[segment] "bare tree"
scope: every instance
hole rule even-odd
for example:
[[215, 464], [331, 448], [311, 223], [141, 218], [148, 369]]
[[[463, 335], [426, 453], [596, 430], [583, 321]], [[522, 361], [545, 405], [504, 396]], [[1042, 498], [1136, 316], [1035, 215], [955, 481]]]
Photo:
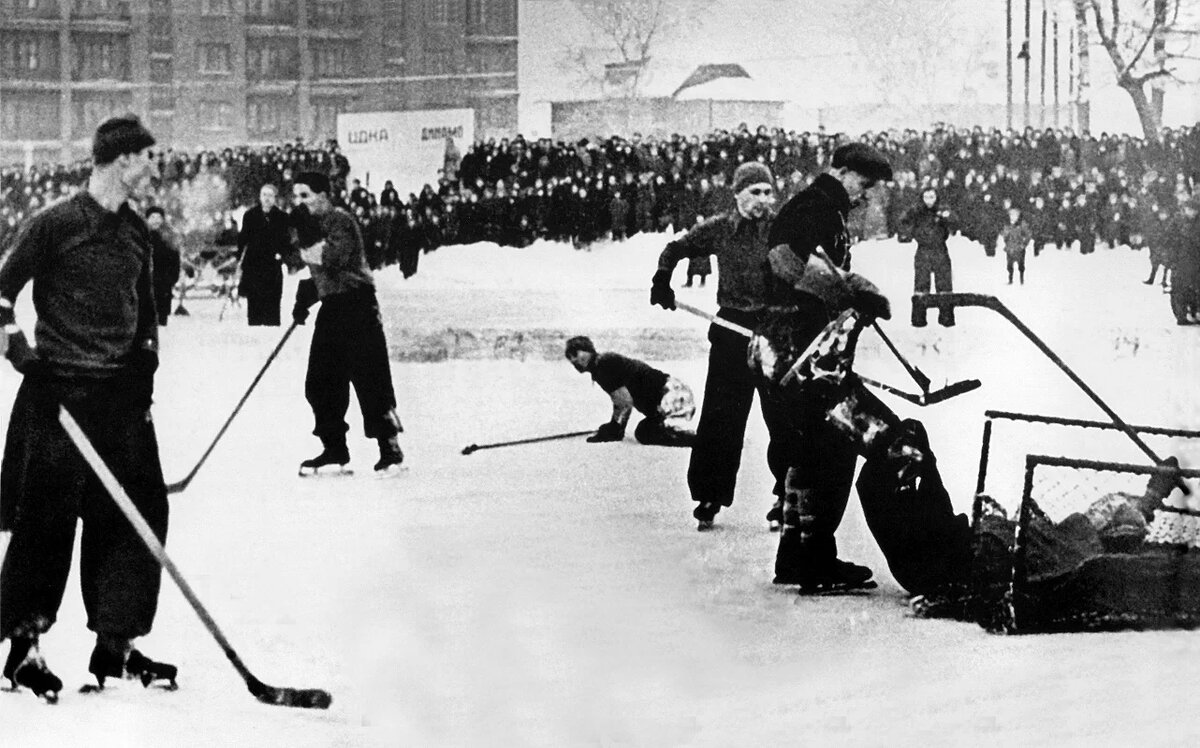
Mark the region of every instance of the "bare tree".
[[985, 62], [992, 44], [987, 31], [963, 15], [963, 3], [956, 0], [841, 0], [827, 4], [826, 22], [831, 24], [829, 33], [852, 40], [858, 51], [853, 58], [855, 67], [864, 72], [880, 101], [912, 118], [920, 118], [934, 105], [973, 99], [986, 84], [981, 78], [994, 76], [997, 72]]
[[1179, 62], [1189, 57], [1189, 47], [1200, 29], [1200, 11], [1192, 0], [1073, 0], [1075, 14], [1079, 25], [1095, 31], [1099, 46], [1103, 48], [1112, 64], [1117, 85], [1128, 94], [1134, 106], [1146, 139], [1159, 140], [1165, 95], [1164, 83], [1171, 80], [1181, 82]]
[[638, 96], [645, 81], [652, 52], [663, 40], [697, 22], [712, 3], [712, 0], [572, 0], [575, 6], [596, 31], [602, 44], [602, 50], [579, 48], [571, 51], [570, 64], [585, 71], [587, 77], [630, 97]]

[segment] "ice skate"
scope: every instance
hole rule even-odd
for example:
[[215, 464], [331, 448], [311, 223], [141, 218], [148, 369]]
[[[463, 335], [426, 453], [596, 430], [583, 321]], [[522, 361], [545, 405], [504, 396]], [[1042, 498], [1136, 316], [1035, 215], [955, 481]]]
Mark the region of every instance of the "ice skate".
[[56, 703], [63, 685], [61, 680], [49, 669], [41, 655], [35, 639], [22, 637], [11, 639], [9, 654], [3, 669], [3, 677], [8, 679], [13, 690], [17, 690], [21, 687], [27, 688], [48, 703]]
[[784, 575], [779, 573], [772, 582], [777, 585], [798, 586], [800, 595], [832, 594], [873, 589], [877, 587], [877, 583], [871, 579], [873, 572], [867, 567], [836, 559], [803, 568]]
[[331, 474], [349, 474], [353, 472], [345, 467], [350, 459], [347, 447], [344, 442], [338, 443], [327, 442], [319, 455], [301, 462], [299, 469], [299, 476], [312, 476], [322, 474], [321, 469], [330, 466], [337, 466], [337, 471], [331, 471]]
[[89, 661], [89, 672], [97, 678], [96, 687], [85, 686], [84, 692], [92, 692], [104, 690], [106, 678], [129, 679], [139, 680], [145, 688], [157, 681], [166, 681], [165, 689], [170, 690], [177, 689], [177, 667], [171, 664], [158, 662], [146, 657], [136, 649], [130, 648], [126, 651], [129, 642], [114, 645], [97, 642]]
[[402, 465], [404, 457], [396, 436], [378, 439], [380, 454], [379, 460], [374, 465], [374, 472], [380, 477], [391, 477], [408, 469]]
[[699, 503], [693, 512], [693, 517], [698, 521], [697, 530], [701, 532], [708, 531], [713, 529], [715, 516], [720, 509], [720, 505], [715, 503]]

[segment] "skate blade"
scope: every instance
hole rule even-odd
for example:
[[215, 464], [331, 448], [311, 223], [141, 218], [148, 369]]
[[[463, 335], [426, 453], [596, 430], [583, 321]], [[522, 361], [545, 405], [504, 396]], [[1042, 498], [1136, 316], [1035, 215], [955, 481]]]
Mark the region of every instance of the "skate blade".
[[342, 466], [325, 466], [314, 468], [305, 467], [301, 466], [298, 471], [299, 477], [344, 477], [353, 475], [353, 469]]
[[807, 587], [800, 587], [797, 591], [798, 596], [822, 596], [855, 595], [865, 594], [870, 590], [876, 589], [879, 585], [874, 581], [868, 581], [857, 584], [820, 585]]
[[48, 691], [41, 694], [36, 693], [24, 686], [14, 686], [7, 684], [0, 687], [0, 691], [10, 693], [19, 693], [28, 690], [37, 698], [47, 704], [56, 704], [60, 698], [57, 692]]
[[404, 464], [398, 464], [389, 466], [385, 468], [374, 471], [374, 475], [376, 479], [381, 480], [389, 479], [404, 476], [409, 472], [409, 466]]

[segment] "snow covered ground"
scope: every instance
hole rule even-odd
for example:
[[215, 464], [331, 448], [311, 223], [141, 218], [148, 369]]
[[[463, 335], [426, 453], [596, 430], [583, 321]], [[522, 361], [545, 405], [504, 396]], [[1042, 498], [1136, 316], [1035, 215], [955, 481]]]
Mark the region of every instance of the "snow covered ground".
[[[706, 324], [682, 311], [670, 313], [648, 306], [648, 281], [664, 236], [645, 236], [588, 251], [542, 244], [519, 250], [483, 245], [444, 248], [423, 257], [419, 275], [405, 282], [393, 268], [377, 275], [390, 335], [409, 472], [391, 481], [368, 476], [375, 454], [351, 408], [353, 478], [296, 478], [296, 463], [318, 450], [302, 388], [309, 326], [294, 335], [194, 482], [173, 499], [169, 551], [249, 667], [268, 684], [329, 689], [335, 698], [328, 712], [281, 709], [256, 703], [175, 588], [165, 580], [158, 621], [142, 650], [180, 666], [180, 691], [147, 691], [127, 681], [100, 695], [80, 695], [91, 645], [75, 580], [43, 651], [67, 685], [60, 704], [45, 707], [27, 693], [0, 693], [0, 732], [4, 746], [244, 745], [329, 746], [470, 745], [893, 745], [1195, 745], [1200, 729], [1185, 697], [1196, 692], [1200, 639], [1191, 631], [1001, 638], [970, 624], [912, 619], [853, 502], [839, 534], [843, 556], [873, 566], [882, 586], [867, 596], [802, 599], [769, 584], [776, 541], [762, 521], [770, 502], [765, 428], [752, 416], [737, 498], [711, 534], [695, 533], [685, 482], [687, 452], [625, 443], [592, 446], [579, 439], [461, 454], [463, 446], [595, 427], [609, 416], [608, 398], [560, 357], [562, 339], [589, 333], [601, 347], [637, 354], [703, 390]], [[1005, 286], [1003, 260], [957, 239], [952, 247], [956, 289], [997, 294], [1127, 421], [1197, 427], [1200, 327], [1176, 327], [1160, 288], [1141, 284], [1148, 265], [1142, 253], [1102, 250], [1088, 257], [1053, 250], [1029, 261], [1026, 285]], [[992, 408], [1102, 419], [1101, 411], [997, 314], [961, 309], [957, 328], [907, 325], [912, 248], [868, 241], [855, 250], [855, 268], [880, 283], [896, 306], [886, 332], [935, 383], [979, 377], [982, 389], [926, 410], [888, 399], [899, 412], [925, 420], [957, 506], [967, 511], [974, 486], [983, 410]], [[220, 300], [196, 300], [165, 329], [155, 411], [168, 481], [188, 473], [283, 331], [246, 328], [241, 308], [219, 322]], [[1011, 491], [1029, 433], [996, 429], [996, 492]], [[872, 333], [866, 332], [858, 356], [862, 373], [915, 390]], [[1143, 461], [1122, 439], [1084, 443], [1058, 436], [1038, 444], [1066, 454]], [[679, 289], [680, 299], [715, 311], [715, 278], [706, 289]], [[1200, 458], [1193, 444], [1155, 442], [1193, 467]], [[7, 413], [18, 378], [0, 374], [0, 412]]]

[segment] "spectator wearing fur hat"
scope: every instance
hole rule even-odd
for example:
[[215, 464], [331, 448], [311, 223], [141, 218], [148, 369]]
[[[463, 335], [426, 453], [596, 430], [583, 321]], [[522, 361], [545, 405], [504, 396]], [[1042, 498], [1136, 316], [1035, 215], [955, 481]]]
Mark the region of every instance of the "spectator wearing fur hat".
[[[65, 406], [94, 444], [158, 539], [166, 542], [169, 508], [155, 431], [150, 414], [158, 354], [151, 239], [146, 225], [129, 201], [147, 197], [158, 169], [151, 150], [156, 141], [135, 115], [110, 118], [99, 126], [93, 138], [93, 167], [86, 188], [34, 215], [21, 229], [0, 269], [0, 319], [0, 346], [24, 375], [12, 407], [0, 476], [0, 529], [13, 533], [0, 578], [0, 638], [12, 642], [2, 676], [48, 700], [56, 700], [63, 685], [39, 653], [39, 638], [54, 624], [69, 576], [77, 521], [82, 520], [80, 575], [88, 626], [97, 636], [88, 667], [102, 688], [107, 677], [142, 676], [147, 683], [161, 677], [174, 681], [175, 667], [150, 660], [133, 648], [133, 639], [150, 632], [156, 613], [162, 569], [99, 483], [58, 421], [58, 404]], [[20, 291], [32, 282], [34, 292], [36, 353], [24, 345], [11, 310]]]
[[[672, 311], [676, 306], [670, 279], [677, 264], [684, 259], [699, 256], [718, 257], [717, 317], [751, 329], [759, 323], [765, 306], [765, 280], [763, 272], [769, 247], [768, 241], [774, 197], [774, 180], [769, 168], [758, 162], [747, 162], [736, 168], [733, 184], [737, 206], [708, 218], [665, 247], [652, 280], [651, 303]], [[701, 531], [710, 529], [720, 508], [732, 505], [748, 416], [754, 396], [757, 381], [746, 365], [747, 338], [714, 323], [707, 334], [711, 345], [701, 413], [688, 470], [689, 489], [696, 506], [693, 514]]]
[[390, 471], [404, 460], [397, 436], [401, 430], [385, 338], [375, 288], [358, 225], [348, 212], [331, 204], [330, 178], [321, 172], [302, 172], [294, 178], [293, 193], [298, 205], [293, 211], [301, 259], [308, 267], [311, 277], [300, 282], [292, 320], [303, 325], [313, 304], [320, 302], [310, 349], [304, 392], [313, 412], [315, 424], [313, 432], [323, 443], [322, 453], [301, 463], [301, 472], [316, 471], [327, 465], [345, 466], [350, 460], [346, 439], [348, 428], [346, 418], [352, 384], [360, 406], [366, 436], [378, 442], [380, 455], [375, 471]]

